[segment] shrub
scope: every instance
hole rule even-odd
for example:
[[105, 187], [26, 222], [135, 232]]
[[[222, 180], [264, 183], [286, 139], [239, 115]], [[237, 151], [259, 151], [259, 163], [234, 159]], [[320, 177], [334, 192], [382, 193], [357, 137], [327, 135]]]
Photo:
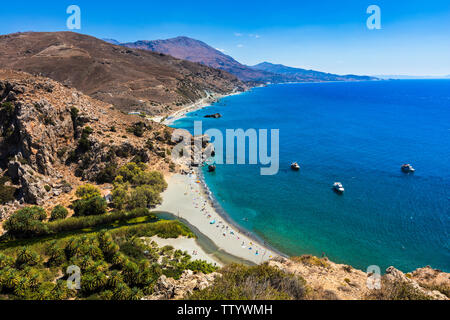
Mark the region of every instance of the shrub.
[[4, 228], [12, 235], [18, 237], [29, 237], [35, 235], [39, 235], [47, 233], [48, 230], [46, 225], [42, 222], [47, 216], [45, 211], [43, 208], [35, 206], [24, 208], [19, 210], [8, 219], [4, 224]]
[[128, 128], [127, 129], [128, 132], [133, 134], [138, 137], [142, 137], [144, 133], [147, 128], [146, 124], [143, 122], [137, 122], [132, 125], [132, 127]]
[[134, 210], [128, 213], [122, 212], [115, 212], [107, 215], [89, 216], [73, 217], [63, 220], [56, 221], [48, 223], [48, 228], [50, 232], [57, 233], [76, 230], [80, 229], [91, 228], [112, 223], [116, 221], [121, 221], [135, 218], [144, 217], [149, 217], [149, 219], [156, 219], [156, 217], [147, 210], [143, 211]]
[[329, 267], [329, 264], [327, 258], [319, 258], [315, 256], [309, 255], [304, 255], [300, 257], [291, 257], [291, 260], [311, 266], [317, 266], [327, 268]]
[[147, 208], [154, 207], [161, 203], [162, 199], [158, 192], [152, 187], [147, 185], [143, 185], [145, 186], [140, 186], [136, 187], [136, 189], [131, 192], [129, 203], [129, 209], [140, 208]]
[[94, 197], [101, 196], [101, 193], [99, 189], [95, 186], [90, 184], [85, 184], [87, 185], [80, 186], [76, 191], [76, 196], [82, 199], [88, 199]]
[[80, 216], [101, 215], [107, 213], [107, 204], [105, 199], [99, 196], [95, 196], [88, 198], [84, 198], [77, 200], [73, 203], [73, 208], [76, 216]]
[[167, 183], [164, 179], [164, 177], [160, 172], [154, 171], [149, 172], [145, 171], [133, 177], [132, 182], [133, 184], [138, 186], [147, 185], [151, 186], [156, 192], [160, 193], [164, 191], [167, 187]]
[[212, 286], [200, 291], [194, 293], [188, 298], [195, 300], [269, 300], [304, 299], [306, 294], [306, 283], [303, 278], [290, 274], [286, 274], [277, 268], [264, 264], [251, 267], [233, 264], [228, 266], [221, 270], [222, 277], [217, 277]]
[[3, 205], [14, 200], [14, 196], [16, 191], [15, 187], [5, 185], [5, 183], [10, 181], [11, 180], [7, 177], [3, 176], [4, 177], [0, 177], [0, 205]]
[[59, 159], [61, 159], [66, 155], [68, 148], [66, 147], [64, 147], [62, 148], [57, 151], [57, 155]]
[[6, 118], [10, 118], [14, 113], [15, 109], [14, 103], [13, 105], [11, 102], [5, 102], [1, 104], [0, 105], [0, 114], [6, 115], [5, 116]]
[[185, 267], [187, 269], [191, 270], [195, 272], [201, 272], [205, 274], [211, 273], [217, 271], [218, 269], [218, 267], [214, 266], [207, 262], [202, 260], [196, 260], [188, 263]]
[[99, 172], [96, 178], [97, 183], [101, 184], [106, 183], [112, 183], [116, 177], [117, 175], [117, 164], [113, 163], [109, 163]]
[[12, 257], [5, 255], [1, 253], [0, 254], [0, 269], [4, 269], [8, 267], [12, 267], [14, 264], [14, 259]]
[[35, 252], [26, 247], [25, 247], [20, 250], [16, 260], [16, 265], [20, 268], [22, 268], [26, 266], [33, 266], [37, 265], [40, 261], [40, 259], [39, 255]]
[[51, 187], [49, 185], [45, 185], [44, 188], [46, 192], [50, 192], [51, 191]]
[[383, 278], [381, 288], [380, 290], [372, 290], [365, 298], [369, 300], [431, 300], [431, 297], [424, 294], [410, 284], [404, 281], [389, 281]]
[[68, 216], [68, 210], [64, 207], [60, 205], [56, 205], [58, 206], [54, 207], [51, 213], [51, 217], [50, 220], [52, 221], [64, 219]]
[[128, 185], [126, 184], [120, 184], [116, 186], [115, 186], [112, 192], [112, 198], [113, 204], [116, 209], [120, 210], [124, 209], [129, 200], [128, 193]]
[[131, 183], [136, 177], [140, 175], [147, 169], [146, 165], [142, 163], [138, 163], [130, 162], [120, 168], [117, 174], [122, 177], [124, 182], [129, 182]]
[[78, 147], [81, 152], [85, 152], [90, 150], [91, 146], [91, 141], [89, 140], [89, 136], [93, 133], [93, 129], [89, 127], [85, 127], [82, 132], [80, 140], [78, 142]]

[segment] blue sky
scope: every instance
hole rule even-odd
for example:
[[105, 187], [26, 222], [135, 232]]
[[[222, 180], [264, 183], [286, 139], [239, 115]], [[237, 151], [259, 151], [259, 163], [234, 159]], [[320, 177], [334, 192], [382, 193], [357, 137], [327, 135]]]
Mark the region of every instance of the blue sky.
[[[251, 65], [264, 61], [343, 74], [351, 73], [376, 75], [384, 74], [433, 75], [450, 75], [450, 0], [389, 0], [293, 1], [193, 1], [77, 1], [55, 1], [22, 1], [10, 2], [0, 10], [0, 35], [21, 31], [66, 31], [66, 8], [71, 4], [79, 5], [82, 13], [82, 28], [79, 32], [102, 38], [113, 38], [123, 42], [141, 40], [163, 39], [182, 35], [199, 39], [221, 50], [243, 63]], [[374, 4], [381, 8], [381, 30], [369, 30], [366, 26], [366, 21], [369, 16], [366, 12], [367, 7]]]

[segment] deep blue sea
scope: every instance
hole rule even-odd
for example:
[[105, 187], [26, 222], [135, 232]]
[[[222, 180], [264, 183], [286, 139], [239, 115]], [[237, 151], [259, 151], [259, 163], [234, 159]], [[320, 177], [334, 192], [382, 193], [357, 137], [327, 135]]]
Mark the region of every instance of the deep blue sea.
[[[205, 173], [205, 180], [221, 206], [236, 223], [259, 236], [277, 249], [289, 255], [313, 254], [320, 256], [324, 254], [336, 262], [345, 263], [364, 270], [370, 265], [377, 265], [384, 269], [392, 265], [406, 272], [428, 265], [450, 273], [450, 80], [398, 80], [400, 81], [312, 83], [273, 85], [226, 98], [209, 107], [189, 114], [186, 118], [176, 121], [172, 126], [192, 130], [194, 120], [202, 120], [204, 129], [217, 128], [221, 130], [242, 128], [280, 129], [280, 172], [274, 176], [261, 176], [259, 165], [219, 165], [215, 173]], [[344, 195], [337, 195], [331, 188], [334, 181], [342, 182], [346, 190]], [[416, 168], [416, 174], [403, 174], [400, 169], [403, 163], [410, 163]], [[290, 171], [290, 164], [295, 160], [302, 166], [299, 172]], [[224, 116], [219, 119], [205, 119], [204, 115], [218, 112]]]

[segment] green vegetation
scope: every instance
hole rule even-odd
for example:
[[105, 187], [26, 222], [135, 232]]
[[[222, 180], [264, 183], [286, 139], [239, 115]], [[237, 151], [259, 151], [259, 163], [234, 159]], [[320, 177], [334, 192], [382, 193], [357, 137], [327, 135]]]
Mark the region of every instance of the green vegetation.
[[115, 163], [108, 163], [98, 174], [96, 178], [96, 182], [100, 184], [107, 183], [111, 183], [113, 182], [117, 175], [117, 164]]
[[309, 255], [304, 255], [300, 257], [291, 257], [291, 259], [292, 261], [301, 263], [306, 265], [313, 266], [318, 266], [326, 268], [330, 267], [329, 266], [328, 259], [326, 258], [319, 258], [315, 256]]
[[10, 181], [9, 177], [3, 176], [1, 177], [0, 178], [0, 205], [3, 205], [9, 202], [14, 200], [14, 195], [16, 191], [16, 188], [11, 186], [7, 186], [6, 183]]
[[68, 217], [68, 210], [64, 207], [60, 205], [58, 205], [54, 207], [51, 213], [51, 217], [50, 219], [51, 221], [62, 220]]
[[86, 184], [81, 186], [76, 190], [76, 196], [84, 200], [92, 198], [97, 196], [101, 196], [101, 193], [98, 187], [95, 186], [90, 184]]
[[110, 224], [114, 224], [118, 225], [137, 218], [144, 218], [140, 222], [152, 221], [156, 221], [157, 218], [147, 210], [135, 210], [128, 212], [114, 212], [110, 214], [106, 215], [92, 216], [72, 217], [64, 220], [53, 221], [47, 224], [48, 229], [51, 234], [57, 234], [62, 232], [66, 232], [83, 229], [93, 228]]
[[77, 189], [76, 194], [80, 199], [73, 202], [73, 209], [76, 216], [102, 215], [107, 212], [107, 204], [105, 199], [101, 197], [101, 193], [98, 188], [89, 184], [87, 184], [82, 186]]
[[131, 133], [138, 137], [142, 137], [147, 129], [148, 129], [146, 124], [144, 122], [140, 121], [141, 122], [134, 123], [131, 127], [127, 128], [127, 132]]
[[89, 140], [89, 136], [93, 133], [93, 129], [87, 126], [87, 127], [84, 128], [82, 132], [81, 137], [78, 142], [78, 148], [80, 152], [86, 152], [90, 150], [91, 148], [91, 141]]
[[132, 162], [118, 169], [117, 175], [114, 181], [114, 188], [112, 192], [113, 200], [113, 204], [116, 209], [121, 210], [126, 208], [130, 210], [137, 208], [151, 208], [161, 203], [162, 200], [160, 194], [162, 192], [167, 188], [167, 184], [162, 174], [155, 171], [147, 171], [146, 165], [142, 163], [134, 163]]
[[[12, 247], [4, 250], [0, 254], [0, 293], [10, 299], [42, 300], [83, 299], [136, 300], [153, 293], [153, 287], [156, 281], [162, 274], [178, 277], [188, 268], [196, 268], [208, 272], [216, 268], [205, 262], [194, 262], [186, 252], [176, 251], [169, 248], [158, 248], [155, 243], [144, 242], [140, 237], [150, 237], [154, 235], [167, 236], [192, 235], [185, 226], [176, 221], [159, 221], [150, 223], [142, 223], [136, 226], [125, 226], [109, 230], [51, 240], [41, 241], [31, 245], [20, 247]], [[68, 276], [67, 266], [78, 266], [81, 270], [81, 290], [68, 290], [66, 281]], [[169, 234], [165, 232], [170, 230]]]
[[30, 237], [36, 235], [42, 235], [48, 233], [48, 228], [43, 222], [47, 217], [46, 213], [44, 209], [36, 206], [31, 207], [27, 207], [19, 210], [7, 220], [4, 224], [4, 229], [9, 232], [9, 234], [15, 237], [19, 238], [23, 237], [24, 238]]
[[93, 196], [93, 197], [85, 199], [76, 200], [73, 204], [73, 209], [76, 216], [80, 216], [101, 215], [107, 213], [107, 204], [105, 199], [99, 196]]
[[275, 267], [271, 267], [266, 264], [251, 267], [234, 264], [221, 269], [222, 277], [216, 279], [212, 286], [194, 293], [188, 298], [194, 300], [279, 300], [304, 299], [307, 291], [305, 280], [301, 277], [285, 273]]
[[76, 107], [72, 107], [70, 111], [71, 117], [73, 123], [73, 127], [75, 132], [77, 131], [77, 128], [79, 124], [79, 120], [78, 119], [79, 115], [79, 111]]
[[1, 104], [0, 105], [0, 115], [3, 116], [8, 119], [14, 114], [15, 110], [15, 105], [10, 102], [5, 102]]

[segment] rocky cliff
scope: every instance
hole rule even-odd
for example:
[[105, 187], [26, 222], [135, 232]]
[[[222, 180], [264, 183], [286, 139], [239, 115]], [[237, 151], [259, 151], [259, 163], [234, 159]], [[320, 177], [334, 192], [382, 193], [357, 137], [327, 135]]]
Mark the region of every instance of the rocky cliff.
[[146, 121], [140, 117], [123, 114], [111, 105], [91, 98], [74, 89], [70, 89], [55, 81], [42, 77], [37, 77], [21, 72], [0, 70], [0, 167], [2, 172], [11, 178], [12, 182], [18, 189], [15, 196], [17, 200], [11, 210], [23, 203], [36, 204], [48, 204], [50, 200], [55, 201], [65, 193], [69, 192], [83, 181], [108, 182], [108, 169], [134, 159], [147, 162], [156, 169], [166, 172], [171, 164], [168, 156], [171, 130], [159, 124]]

